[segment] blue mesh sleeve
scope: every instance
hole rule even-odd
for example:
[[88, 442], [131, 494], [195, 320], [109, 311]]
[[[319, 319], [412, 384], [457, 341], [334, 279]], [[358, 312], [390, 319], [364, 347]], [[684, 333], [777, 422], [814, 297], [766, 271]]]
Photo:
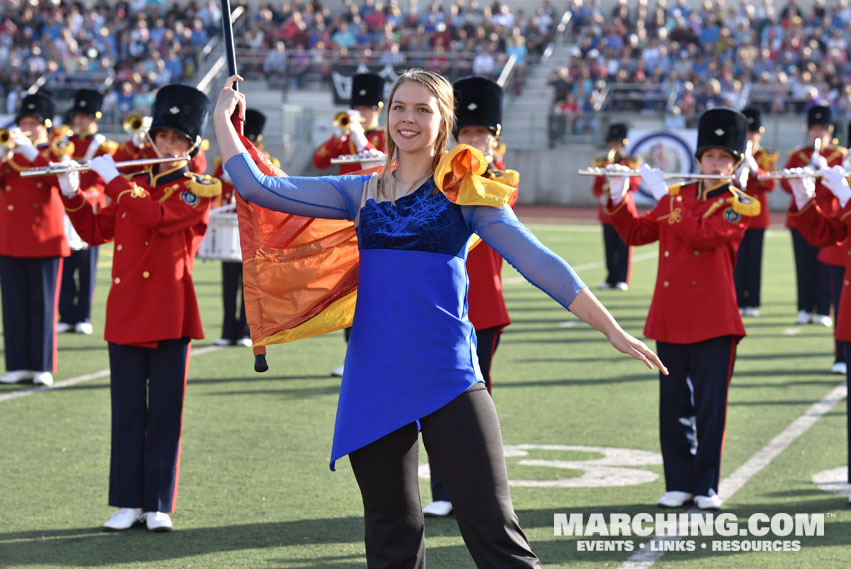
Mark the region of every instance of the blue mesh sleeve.
[[578, 293], [586, 286], [569, 264], [542, 244], [517, 218], [511, 208], [507, 206], [500, 208], [477, 206], [467, 208], [466, 217], [471, 227], [486, 243], [492, 247], [528, 281], [545, 292], [564, 307], [568, 308]]
[[262, 173], [247, 153], [234, 156], [227, 161], [225, 167], [240, 195], [248, 201], [272, 210], [301, 216], [330, 219], [355, 219], [368, 176], [282, 177], [268, 176]]

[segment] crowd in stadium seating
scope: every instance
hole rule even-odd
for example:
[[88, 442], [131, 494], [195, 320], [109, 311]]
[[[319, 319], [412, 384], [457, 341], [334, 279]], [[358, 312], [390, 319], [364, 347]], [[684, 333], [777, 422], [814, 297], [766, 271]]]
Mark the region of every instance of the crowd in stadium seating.
[[424, 67], [441, 72], [451, 78], [472, 73], [496, 78], [508, 56], [516, 55], [518, 72], [522, 75], [530, 54], [540, 54], [552, 37], [556, 15], [550, 0], [544, 0], [530, 12], [521, 8], [514, 11], [498, 1], [486, 6], [475, 0], [459, 0], [445, 5], [441, 1], [412, 3], [420, 9], [412, 12], [406, 3], [375, 0], [347, 3], [347, 10], [339, 12], [316, 8], [317, 2], [296, 1], [262, 7], [241, 30], [237, 44], [244, 62], [250, 62], [247, 72], [262, 70], [268, 76], [289, 76], [293, 87], [300, 86], [310, 73], [326, 80], [334, 63], [365, 62]]
[[113, 87], [107, 91], [107, 109], [114, 106], [120, 112], [149, 107], [156, 89], [162, 85], [193, 77], [196, 68], [198, 52], [221, 27], [218, 0], [170, 3], [166, 6], [162, 0], [145, 0], [72, 2], [52, 0], [4, 0], [0, 5], [0, 92], [5, 98], [5, 111], [13, 112], [22, 92], [41, 76], [50, 75], [52, 85], [60, 88], [97, 87], [111, 78]]
[[756, 104], [769, 113], [801, 112], [815, 101], [831, 103], [842, 117], [851, 115], [851, 66], [849, 47], [851, 36], [851, 3], [847, 0], [819, 0], [800, 7], [796, 0], [729, 2], [722, 0], [705, 0], [701, 5], [687, 0], [620, 2], [607, 11], [596, 2], [570, 1], [575, 49], [567, 64], [550, 78], [555, 91], [553, 112], [579, 133], [589, 128], [588, 121], [581, 120], [605, 98], [606, 108], [617, 110], [667, 112], [673, 121], [693, 121], [703, 110], [721, 105], [740, 107], [745, 103]]

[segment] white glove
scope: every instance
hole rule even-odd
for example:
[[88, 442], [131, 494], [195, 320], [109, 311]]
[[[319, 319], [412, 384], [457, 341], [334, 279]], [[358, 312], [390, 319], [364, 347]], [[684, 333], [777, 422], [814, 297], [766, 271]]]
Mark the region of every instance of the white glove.
[[351, 110], [347, 112], [351, 118], [349, 128], [351, 138], [355, 145], [357, 152], [362, 152], [368, 144], [368, 141], [365, 135], [360, 119], [360, 115], [357, 111]]
[[220, 177], [221, 181], [226, 182], [224, 183], [232, 184], [232, 180], [227, 170], [223, 169], [223, 171]]
[[133, 145], [135, 149], [140, 149], [147, 141], [147, 135], [146, 131], [142, 130], [133, 135], [131, 139]]
[[24, 158], [30, 162], [32, 162], [38, 157], [38, 151], [29, 138], [18, 131], [18, 132], [13, 135], [12, 142], [14, 143], [15, 153], [21, 154]]
[[12, 158], [14, 152], [12, 148], [6, 147], [0, 147], [0, 162], [5, 162]]
[[738, 187], [743, 190], [746, 189], [749, 177], [751, 170], [747, 163], [747, 160], [743, 160], [742, 162], [734, 173], [734, 179]]
[[759, 167], [754, 157], [751, 153], [746, 152], [744, 156], [743, 165], [750, 171], [756, 173]]
[[616, 174], [631, 170], [627, 166], [619, 164], [608, 164], [605, 169], [607, 181], [609, 185], [609, 194], [612, 201], [613, 205], [618, 206], [623, 200], [627, 192], [629, 184], [629, 177]]
[[645, 163], [641, 163], [640, 170], [642, 181], [650, 190], [653, 196], [657, 201], [668, 194], [668, 188], [660, 169], [650, 167]]
[[55, 166], [60, 165], [65, 166], [69, 166], [73, 169], [57, 175], [60, 188], [60, 192], [63, 197], [70, 198], [76, 196], [80, 183], [80, 176], [79, 171], [73, 168], [79, 167], [79, 165], [76, 161], [70, 160], [64, 160], [58, 163], [54, 162], [50, 162], [50, 166]]
[[826, 158], [820, 154], [813, 154], [809, 165], [813, 170], [826, 169], [828, 168], [828, 164]]
[[844, 208], [851, 197], [851, 188], [849, 185], [846, 171], [842, 167], [837, 165], [823, 171], [823, 183], [834, 195], [838, 199], [840, 207]]
[[116, 169], [114, 160], [112, 156], [108, 154], [104, 154], [104, 155], [96, 157], [89, 162], [89, 165], [107, 184], [120, 175], [117, 169]]
[[811, 168], [794, 168], [792, 169], [783, 169], [782, 174], [788, 176], [795, 176], [788, 179], [790, 188], [791, 188], [797, 209], [801, 211], [815, 194], [815, 178], [808, 174], [812, 174]]

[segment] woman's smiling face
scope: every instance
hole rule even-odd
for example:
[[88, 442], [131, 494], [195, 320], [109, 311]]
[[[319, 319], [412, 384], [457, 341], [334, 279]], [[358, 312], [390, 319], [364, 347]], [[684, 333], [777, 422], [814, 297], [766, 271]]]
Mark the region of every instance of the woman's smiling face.
[[400, 152], [414, 153], [433, 150], [441, 127], [441, 120], [438, 100], [427, 88], [420, 84], [412, 81], [408, 81], [398, 86], [389, 107], [388, 114], [388, 130]]

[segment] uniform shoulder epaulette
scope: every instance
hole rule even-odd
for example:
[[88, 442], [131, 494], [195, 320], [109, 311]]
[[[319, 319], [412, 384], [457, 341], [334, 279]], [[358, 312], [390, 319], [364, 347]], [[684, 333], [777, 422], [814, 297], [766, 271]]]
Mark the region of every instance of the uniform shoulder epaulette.
[[599, 156], [595, 157], [592, 161], [592, 167], [605, 167], [608, 163], [607, 157]]
[[270, 161], [274, 167], [279, 169], [281, 168], [281, 164], [279, 160], [277, 158], [269, 156]]
[[214, 197], [220, 195], [222, 191], [221, 181], [211, 176], [188, 172], [184, 174], [190, 180], [189, 189], [192, 193], [199, 197]]
[[100, 150], [107, 154], [111, 155], [115, 154], [119, 147], [119, 142], [109, 139], [105, 139], [100, 146]]
[[509, 185], [517, 187], [519, 184], [519, 172], [515, 170], [508, 169], [502, 170], [493, 171], [493, 179], [499, 182]]
[[640, 168], [643, 159], [639, 156], [630, 155], [625, 157], [630, 168], [636, 170]]
[[221, 157], [216, 157], [214, 160], [213, 165], [214, 169], [216, 169], [222, 164], [222, 160]]
[[779, 151], [761, 148], [758, 163], [760, 167], [767, 170], [772, 168], [777, 161], [779, 157]]
[[743, 216], [753, 217], [759, 215], [761, 211], [761, 204], [759, 200], [754, 198], [735, 186], [729, 185], [729, 191], [734, 195], [729, 198], [733, 211]]
[[668, 193], [673, 196], [675, 196], [679, 194], [685, 182], [683, 182], [674, 184], [668, 186]]

